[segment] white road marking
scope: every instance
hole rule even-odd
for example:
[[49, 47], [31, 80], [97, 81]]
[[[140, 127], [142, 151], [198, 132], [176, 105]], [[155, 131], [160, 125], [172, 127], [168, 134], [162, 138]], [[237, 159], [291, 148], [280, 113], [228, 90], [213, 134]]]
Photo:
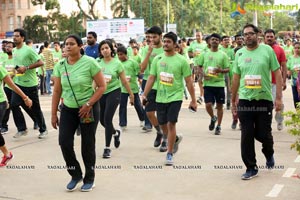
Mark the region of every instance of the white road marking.
[[266, 196], [267, 197], [277, 197], [283, 188], [285, 186], [281, 184], [275, 184], [272, 189]]
[[292, 176], [296, 170], [296, 168], [288, 168], [285, 173], [284, 173], [282, 177], [287, 177], [288, 178]]
[[297, 157], [294, 162], [299, 163], [300, 163], [300, 155], [298, 156]]

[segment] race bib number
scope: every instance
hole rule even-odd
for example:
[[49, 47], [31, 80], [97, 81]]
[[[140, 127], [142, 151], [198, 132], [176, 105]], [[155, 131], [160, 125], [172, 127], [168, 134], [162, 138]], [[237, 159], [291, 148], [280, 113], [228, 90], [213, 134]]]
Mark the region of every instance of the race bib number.
[[211, 77], [218, 77], [218, 73], [217, 75], [216, 70], [218, 68], [210, 66], [207, 68], [207, 75]]
[[261, 84], [261, 75], [246, 75], [244, 81], [245, 79], [245, 87], [249, 89], [260, 89], [262, 87]]
[[14, 65], [6, 65], [5, 67], [9, 75], [14, 75], [15, 73]]
[[299, 72], [300, 70], [300, 64], [296, 64], [293, 66], [293, 70], [297, 72]]
[[104, 76], [106, 83], [109, 83], [111, 81], [112, 77], [112, 75], [106, 74]]
[[174, 75], [166, 72], [161, 72], [160, 75], [160, 83], [164, 85], [171, 86], [173, 85], [174, 77]]
[[127, 82], [130, 82], [131, 78], [131, 76], [127, 75], [126, 74], [126, 78]]
[[59, 60], [59, 58], [55, 57], [54, 56], [53, 60], [56, 64]]

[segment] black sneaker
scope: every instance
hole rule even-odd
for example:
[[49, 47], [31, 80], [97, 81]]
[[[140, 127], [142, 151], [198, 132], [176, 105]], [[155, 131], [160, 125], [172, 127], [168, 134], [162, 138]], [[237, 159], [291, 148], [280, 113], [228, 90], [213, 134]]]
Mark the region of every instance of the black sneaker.
[[221, 131], [221, 126], [218, 125], [215, 130], [215, 135], [220, 135]]
[[238, 121], [239, 120], [233, 120], [231, 127], [232, 129], [236, 129]]
[[105, 148], [103, 154], [103, 158], [111, 158], [111, 150], [109, 148]]
[[154, 147], [159, 147], [160, 146], [162, 142], [163, 134], [158, 132], [157, 131], [157, 135], [154, 142]]
[[259, 170], [253, 169], [249, 169], [251, 170], [246, 170], [246, 174], [245, 172], [241, 177], [242, 180], [249, 180], [255, 177], [257, 177], [258, 171]]
[[159, 151], [160, 149], [160, 152], [166, 152], [167, 150], [167, 141], [163, 141], [161, 144]]
[[217, 117], [215, 115], [212, 119], [211, 117], [211, 123], [210, 121], [209, 129], [210, 131], [214, 130], [216, 121], [217, 121]]
[[114, 136], [114, 144], [115, 148], [118, 148], [120, 145], [120, 139], [121, 131], [120, 130], [116, 130], [116, 134]]
[[270, 169], [274, 168], [275, 162], [273, 154], [269, 159], [266, 160], [266, 166], [269, 170]]

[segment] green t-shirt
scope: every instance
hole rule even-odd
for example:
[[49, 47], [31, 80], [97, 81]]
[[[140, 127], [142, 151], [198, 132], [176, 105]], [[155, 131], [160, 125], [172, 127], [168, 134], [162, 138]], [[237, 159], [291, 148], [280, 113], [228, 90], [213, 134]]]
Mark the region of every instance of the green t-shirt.
[[[153, 48], [153, 49], [150, 56], [147, 68], [146, 69], [144, 72], [144, 74], [143, 79], [146, 80], [147, 80], [150, 74], [150, 73], [152, 62], [157, 55], [164, 53], [163, 47], [159, 47], [161, 48]], [[147, 54], [148, 50], [149, 47], [147, 45], [146, 49], [147, 47], [147, 52], [145, 49], [145, 55]], [[153, 89], [157, 88], [154, 86], [157, 84], [154, 84]]]
[[1, 52], [0, 53], [0, 66], [1, 66], [3, 62], [7, 59], [8, 59], [8, 57], [7, 53]]
[[[100, 70], [100, 65], [96, 62], [94, 58], [84, 55], [74, 64], [69, 66], [66, 59], [62, 60], [55, 65], [52, 76], [60, 78], [60, 80], [62, 87], [62, 96], [64, 99], [64, 103], [67, 107], [74, 108], [78, 108], [78, 106], [75, 99], [69, 83], [68, 78], [69, 76], [69, 79], [79, 105], [80, 107], [87, 102], [93, 94], [94, 90], [92, 86], [93, 78]], [[66, 71], [67, 68], [67, 73]]]
[[228, 57], [230, 62], [233, 62], [234, 58], [234, 50], [230, 47], [229, 46], [226, 48], [221, 45], [219, 45], [219, 50], [223, 51], [224, 52], [225, 52]]
[[[139, 65], [138, 64], [135, 60], [131, 59], [129, 59], [124, 62], [121, 63], [123, 64], [125, 71], [126, 79], [128, 82], [131, 89], [133, 93], [138, 93], [139, 91], [139, 89], [137, 81], [137, 77], [139, 73], [140, 69]], [[124, 86], [125, 85], [122, 85], [121, 90], [122, 93], [128, 93], [128, 92]]]
[[[24, 44], [20, 49], [14, 48], [13, 51], [13, 56], [14, 64], [20, 66], [28, 66], [40, 60], [40, 56], [37, 54], [35, 50], [28, 46]], [[33, 87], [38, 85], [38, 80], [36, 74], [36, 69], [28, 69], [30, 70], [26, 70], [24, 74], [16, 74], [16, 76], [15, 83], [21, 86], [26, 87]]]
[[0, 103], [1, 103], [5, 101], [6, 101], [6, 96], [3, 89], [3, 80], [8, 74], [5, 68], [1, 67], [0, 68]]
[[119, 79], [119, 75], [124, 69], [123, 65], [119, 60], [118, 58], [114, 58], [108, 63], [104, 63], [106, 62], [102, 59], [97, 59], [98, 63], [99, 62], [101, 70], [104, 75], [107, 86], [106, 87], [106, 91], [103, 93], [106, 94], [115, 90], [121, 87], [120, 81]]
[[283, 48], [286, 55], [287, 60], [288, 59], [292, 56], [293, 56], [293, 52], [294, 48], [291, 44], [291, 46], [287, 47], [289, 46], [284, 46]]
[[206, 49], [207, 45], [206, 43], [202, 41], [201, 43], [200, 43], [195, 40], [190, 44], [188, 51], [191, 52], [195, 53], [199, 55]]
[[59, 60], [60, 60], [64, 57], [62, 57], [62, 53], [60, 49], [59, 51], [54, 50], [53, 52], [52, 50], [54, 64], [57, 64]]
[[139, 65], [141, 62], [141, 57], [138, 53], [137, 55], [133, 55], [129, 57], [131, 58], [137, 62]]
[[[14, 76], [13, 79], [14, 83], [15, 81], [15, 76], [16, 78], [15, 73], [15, 69], [14, 60], [12, 59], [6, 59], [4, 63], [3, 62], [3, 66], [11, 77]], [[5, 87], [10, 88], [6, 83], [5, 86]]]
[[215, 52], [213, 52], [210, 50], [200, 55], [199, 61], [199, 66], [203, 66], [203, 71], [205, 75], [209, 77], [209, 79], [204, 79], [203, 82], [204, 86], [217, 87], [225, 87], [225, 82], [224, 73], [217, 73], [215, 72], [216, 68], [220, 68], [225, 69], [229, 68], [229, 61], [228, 57], [224, 52], [219, 50]]
[[131, 46], [130, 45], [127, 49], [127, 56], [129, 57], [133, 56], [133, 50]]
[[[287, 65], [288, 71], [289, 69], [292, 73], [292, 77], [293, 79], [297, 79], [298, 75], [298, 74], [300, 71], [300, 57], [297, 57], [297, 58], [293, 56], [291, 56], [288, 60]], [[291, 85], [294, 86], [294, 81], [291, 81]]]
[[233, 66], [234, 66], [234, 74], [240, 75], [240, 84], [238, 94], [239, 92], [239, 99], [250, 100], [267, 100], [272, 101], [271, 84], [271, 71], [276, 71], [280, 67], [275, 54], [273, 50], [270, 46], [266, 45], [259, 45], [259, 47], [254, 50], [250, 51], [245, 48], [243, 48], [237, 51], [235, 59]]
[[166, 56], [165, 54], [161, 54], [155, 57], [151, 66], [150, 74], [156, 76], [157, 87], [157, 91], [156, 102], [161, 103], [168, 103], [176, 101], [181, 101], [183, 97], [184, 90], [184, 86], [183, 79], [193, 74], [185, 57], [177, 53], [172, 56]]

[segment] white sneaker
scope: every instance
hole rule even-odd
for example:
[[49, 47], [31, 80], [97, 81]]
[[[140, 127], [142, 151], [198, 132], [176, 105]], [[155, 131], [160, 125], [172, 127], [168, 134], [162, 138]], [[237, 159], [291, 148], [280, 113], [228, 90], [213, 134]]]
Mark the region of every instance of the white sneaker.
[[48, 131], [46, 129], [45, 131], [40, 133], [38, 137], [39, 139], [43, 139], [48, 135]]
[[23, 131], [19, 131], [12, 137], [16, 138], [20, 138], [22, 136], [26, 136], [28, 132], [27, 129]]
[[140, 121], [140, 127], [144, 127], [144, 125], [145, 121]]

